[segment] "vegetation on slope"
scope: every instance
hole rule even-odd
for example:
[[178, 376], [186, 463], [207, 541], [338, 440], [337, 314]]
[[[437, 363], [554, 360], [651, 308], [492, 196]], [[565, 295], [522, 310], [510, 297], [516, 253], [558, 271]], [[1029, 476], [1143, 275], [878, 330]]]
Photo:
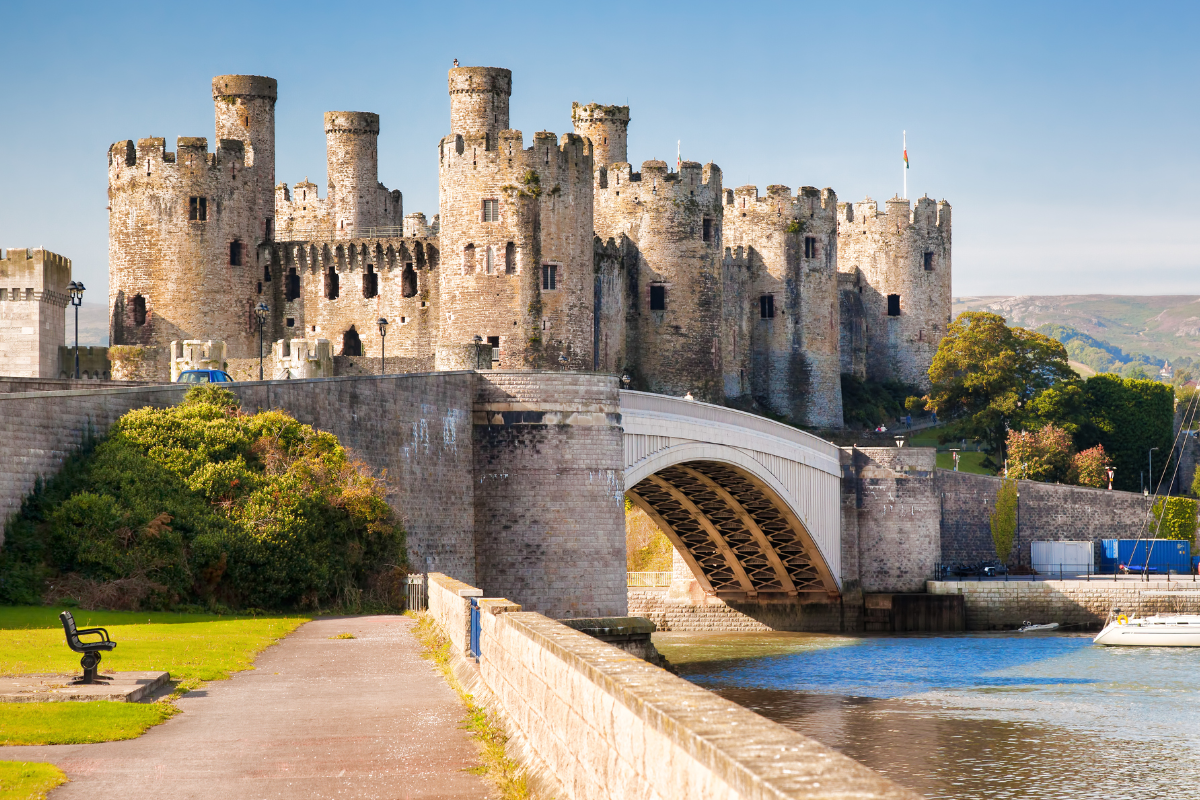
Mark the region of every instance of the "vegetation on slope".
[[158, 608], [197, 605], [212, 608], [361, 608], [363, 604], [396, 607], [401, 603], [405, 553], [403, 532], [385, 501], [382, 483], [349, 457], [333, 435], [317, 431], [280, 411], [241, 413], [234, 394], [214, 386], [197, 386], [175, 408], [145, 408], [124, 414], [104, 440], [84, 447], [51, 481], [37, 487], [8, 529], [0, 561], [0, 602], [22, 604], [69, 599], [85, 607]]

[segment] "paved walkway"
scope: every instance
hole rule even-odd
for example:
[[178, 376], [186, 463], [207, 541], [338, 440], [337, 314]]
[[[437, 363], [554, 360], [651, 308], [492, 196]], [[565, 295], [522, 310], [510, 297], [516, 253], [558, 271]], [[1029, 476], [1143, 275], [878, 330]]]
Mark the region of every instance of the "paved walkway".
[[[483, 779], [464, 770], [478, 764], [477, 748], [459, 724], [464, 715], [461, 703], [430, 663], [419, 657], [419, 647], [411, 633], [415, 621], [398, 615], [317, 620], [306, 624], [257, 658], [256, 667], [179, 699], [183, 713], [134, 740], [98, 744], [0, 748], [0, 760], [49, 761], [63, 769], [72, 782], [51, 793], [52, 800], [111, 798], [194, 798], [236, 800], [357, 798], [387, 800], [426, 798], [485, 798], [491, 794]], [[354, 640], [329, 640], [343, 631], [354, 634]]]

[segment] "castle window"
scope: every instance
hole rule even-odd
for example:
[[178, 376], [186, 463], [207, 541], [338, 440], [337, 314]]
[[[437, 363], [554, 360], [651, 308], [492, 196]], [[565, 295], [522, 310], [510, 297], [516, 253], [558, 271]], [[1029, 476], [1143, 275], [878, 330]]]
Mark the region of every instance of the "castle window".
[[887, 316], [900, 316], [901, 312], [900, 302], [901, 298], [899, 294], [889, 294], [887, 297]]
[[325, 295], [327, 299], [334, 300], [338, 298], [340, 290], [340, 281], [339, 276], [335, 270], [331, 265], [325, 276]]
[[263, 286], [262, 282], [261, 281], [257, 283], [257, 294], [261, 295], [262, 294]]
[[468, 243], [464, 249], [463, 262], [464, 275], [474, 273], [475, 269], [475, 247], [472, 243]]
[[273, 219], [269, 217], [265, 219], [265, 240], [271, 240], [273, 236]]
[[362, 356], [362, 346], [360, 336], [353, 325], [345, 333], [343, 337], [343, 350], [342, 355], [347, 356]]
[[287, 277], [285, 293], [285, 299], [288, 301], [293, 301], [299, 298], [300, 294], [300, 278], [295, 268], [290, 268]]
[[205, 197], [189, 197], [189, 221], [206, 221], [207, 215], [207, 202]]
[[805, 258], [817, 258], [818, 251], [817, 238], [810, 236], [805, 238]]
[[485, 270], [487, 274], [494, 274], [494, 268], [495, 252], [493, 246], [487, 246], [485, 253]]
[[515, 246], [513, 242], [508, 242], [505, 247], [505, 274], [514, 274], [516, 270], [515, 255]]
[[557, 286], [557, 265], [551, 264], [544, 264], [542, 267], [542, 289], [547, 291], [552, 290], [556, 290]]
[[703, 241], [707, 242], [712, 241], [712, 236], [713, 230], [712, 219], [705, 217], [703, 220]]
[[771, 319], [775, 317], [774, 296], [770, 294], [765, 294], [760, 296], [760, 319]]
[[486, 338], [488, 343], [492, 348], [492, 362], [495, 363], [499, 362], [500, 358], [500, 336], [490, 336]]
[[416, 295], [418, 290], [417, 277], [411, 262], [406, 264], [401, 276], [401, 289], [402, 297], [408, 298]]
[[229, 256], [229, 262], [231, 266], [242, 266], [242, 243], [236, 240], [230, 243]]
[[295, 318], [290, 317], [285, 320], [286, 327], [291, 328], [295, 326]]
[[931, 251], [926, 251], [923, 255], [923, 263], [925, 271], [934, 271], [934, 253]]
[[666, 286], [662, 285], [651, 285], [649, 298], [650, 308], [651, 311], [665, 311], [666, 305]]
[[484, 222], [494, 222], [499, 220], [499, 204], [497, 199], [484, 199], [482, 202], [482, 218]]
[[139, 294], [134, 296], [132, 299], [133, 314], [134, 324], [138, 326], [145, 325], [147, 316], [146, 305], [146, 300], [144, 296]]
[[373, 265], [368, 264], [362, 279], [362, 292], [364, 298], [375, 298], [378, 294], [378, 274], [374, 272]]

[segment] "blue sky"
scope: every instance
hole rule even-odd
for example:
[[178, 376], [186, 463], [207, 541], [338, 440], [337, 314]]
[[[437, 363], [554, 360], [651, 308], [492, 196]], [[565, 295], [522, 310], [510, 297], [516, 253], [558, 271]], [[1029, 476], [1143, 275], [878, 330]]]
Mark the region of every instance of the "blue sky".
[[18, 3], [2, 2], [7, 55], [0, 73], [0, 246], [42, 246], [70, 257], [95, 302], [107, 289], [106, 149], [113, 141], [151, 136], [215, 135], [209, 81], [219, 73], [263, 74], [278, 78], [276, 181], [325, 183], [324, 110], [374, 111], [381, 115], [380, 178], [404, 193], [405, 211], [437, 211], [436, 145], [449, 128], [446, 71], [452, 63], [509, 67], [515, 75], [511, 125], [525, 132], [570, 130], [571, 101], [631, 104], [630, 161], [673, 160], [678, 139], [686, 159], [719, 164], [727, 187], [746, 184], [833, 187], [841, 200], [886, 199], [901, 189], [900, 135], [909, 131], [909, 196], [945, 197], [954, 207], [954, 294], [1200, 294], [1200, 233], [1195, 206], [1198, 171], [1198, 7], [1192, 4], [1018, 3], [540, 3], [178, 4]]

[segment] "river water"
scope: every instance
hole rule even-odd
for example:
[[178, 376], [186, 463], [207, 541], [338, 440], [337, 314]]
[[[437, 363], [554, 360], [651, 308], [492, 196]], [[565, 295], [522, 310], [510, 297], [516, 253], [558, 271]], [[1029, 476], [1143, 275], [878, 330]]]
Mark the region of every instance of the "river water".
[[1200, 648], [1097, 648], [1086, 635], [989, 634], [849, 636], [789, 633], [657, 633], [654, 643], [688, 680], [830, 746], [930, 798], [1076, 800], [1200, 799]]

